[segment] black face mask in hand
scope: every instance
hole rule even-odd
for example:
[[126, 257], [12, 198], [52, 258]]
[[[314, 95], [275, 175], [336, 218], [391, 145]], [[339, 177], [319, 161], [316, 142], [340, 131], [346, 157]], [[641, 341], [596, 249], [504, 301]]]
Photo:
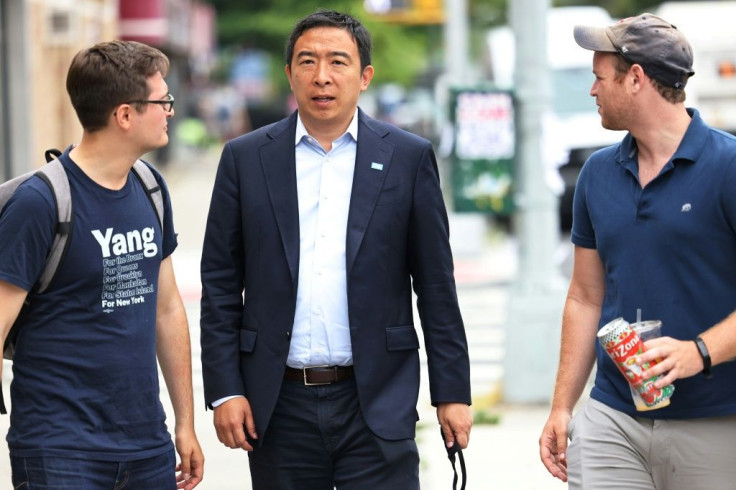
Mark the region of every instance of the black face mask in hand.
[[[444, 445], [448, 453], [448, 457], [453, 467], [454, 476], [453, 481], [453, 490], [457, 490], [458, 476], [456, 465], [456, 454], [459, 461], [461, 471], [462, 479], [460, 490], [465, 490], [467, 477], [464, 457], [461, 449], [456, 440], [450, 448], [445, 443]], [[440, 428], [441, 435], [444, 443], [444, 434]]]

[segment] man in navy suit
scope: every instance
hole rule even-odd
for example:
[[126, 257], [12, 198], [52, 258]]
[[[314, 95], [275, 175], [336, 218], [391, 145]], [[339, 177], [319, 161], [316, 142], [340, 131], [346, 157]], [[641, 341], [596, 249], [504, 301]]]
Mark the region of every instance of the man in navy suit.
[[203, 288], [201, 327], [202, 357], [206, 404], [214, 409], [214, 422], [219, 439], [226, 447], [247, 449], [254, 489], [418, 489], [418, 451], [414, 440], [420, 377], [419, 340], [413, 320], [412, 286], [415, 292], [428, 360], [431, 398], [447, 444], [466, 448], [472, 423], [467, 342], [456, 294], [447, 220], [433, 149], [428, 141], [366, 116], [358, 107], [359, 94], [368, 88], [374, 73], [370, 60], [371, 40], [367, 31], [354, 17], [331, 11], [319, 11], [297, 22], [287, 44], [285, 70], [299, 110], [283, 120], [227, 142], [222, 153], [208, 217], [201, 267]]

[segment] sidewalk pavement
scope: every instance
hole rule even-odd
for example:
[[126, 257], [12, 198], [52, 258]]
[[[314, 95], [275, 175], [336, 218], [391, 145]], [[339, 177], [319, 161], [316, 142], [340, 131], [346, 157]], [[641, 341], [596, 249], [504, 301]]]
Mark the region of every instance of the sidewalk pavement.
[[[538, 439], [549, 409], [547, 405], [510, 405], [499, 402], [503, 378], [502, 368], [506, 309], [509, 287], [516, 271], [516, 246], [512, 238], [503, 232], [481, 237], [481, 247], [468, 246], [468, 242], [478, 238], [477, 230], [467, 226], [467, 219], [451, 215], [451, 233], [459, 239], [452, 243], [455, 251], [458, 294], [466, 325], [471, 353], [471, 377], [475, 410], [483, 410], [499, 420], [494, 425], [476, 424], [472, 430], [470, 445], [464, 452], [467, 468], [469, 490], [553, 490], [567, 487], [547, 473], [538, 458]], [[199, 342], [199, 300], [201, 292], [199, 277], [199, 261], [207, 211], [219, 153], [203, 152], [195, 157], [175, 158], [175, 162], [162, 169], [171, 193], [179, 246], [173, 257], [176, 276], [187, 310], [191, 333], [196, 430], [206, 458], [204, 482], [197, 488], [205, 490], [246, 490], [251, 488], [245, 451], [227, 449], [218, 442], [212, 423], [212, 412], [204, 409]], [[421, 458], [420, 479], [423, 490], [448, 489], [452, 487], [453, 471], [440, 437], [434, 408], [430, 406], [425, 364], [423, 366], [419, 405], [420, 420], [417, 438]], [[10, 482], [9, 458], [0, 456], [0, 482]], [[173, 413], [161, 377], [162, 401], [168, 415], [169, 428], [173, 427]], [[11, 363], [5, 361], [3, 372], [3, 389], [7, 395], [11, 376]], [[0, 433], [7, 433], [8, 416], [0, 417]], [[2, 443], [0, 451], [7, 455], [7, 447]]]

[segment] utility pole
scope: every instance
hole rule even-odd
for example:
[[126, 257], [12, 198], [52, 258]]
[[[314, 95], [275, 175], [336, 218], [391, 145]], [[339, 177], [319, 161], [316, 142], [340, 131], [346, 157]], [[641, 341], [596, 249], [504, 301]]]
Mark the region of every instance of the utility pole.
[[0, 74], [0, 176], [3, 181], [31, 170], [36, 159], [30, 157], [31, 138], [30, 123], [30, 111], [27, 103], [31, 98], [28, 80], [29, 50], [27, 41], [28, 31], [28, 2], [0, 0]]
[[515, 81], [517, 142], [516, 151], [516, 209], [515, 222], [519, 248], [519, 260], [518, 275], [511, 289], [508, 312], [504, 370], [504, 399], [508, 402], [536, 403], [549, 401], [552, 394], [559, 352], [559, 335], [565, 295], [565, 284], [554, 258], [555, 251], [559, 244], [558, 199], [544, 181], [545, 159], [542, 136], [544, 115], [551, 110], [551, 88], [547, 56], [547, 12], [550, 0], [508, 0], [510, 22], [515, 34]]
[[456, 85], [468, 82], [468, 35], [469, 31], [468, 20], [468, 5], [467, 0], [444, 0], [445, 18], [445, 63], [449, 85]]
[[[447, 118], [449, 114], [450, 96], [452, 88], [470, 88], [477, 82], [470, 67], [469, 60], [469, 41], [468, 0], [444, 0], [445, 23], [444, 28], [444, 41], [445, 73], [439, 82], [436, 92], [439, 105], [444, 108], [443, 115], [439, 124], [442, 128], [447, 122]], [[486, 215], [481, 213], [454, 212], [450, 207], [449, 217], [450, 221], [450, 241], [455, 257], [466, 255], [477, 255], [483, 252], [488, 224]], [[446, 164], [451, 164], [451, 160], [445, 160]], [[448, 171], [448, 177], [452, 174]]]

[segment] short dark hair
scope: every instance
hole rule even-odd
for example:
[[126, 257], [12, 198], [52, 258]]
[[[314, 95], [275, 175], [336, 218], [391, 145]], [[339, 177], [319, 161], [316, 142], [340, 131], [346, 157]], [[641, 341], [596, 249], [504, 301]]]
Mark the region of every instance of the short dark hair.
[[[134, 100], [145, 100], [151, 95], [147, 80], [158, 72], [163, 76], [167, 75], [169, 68], [169, 59], [157, 49], [136, 41], [111, 41], [97, 44], [77, 53], [71, 62], [66, 81], [66, 88], [81, 125], [86, 131], [93, 132], [104, 128], [112, 111], [119, 105]], [[142, 111], [144, 105], [138, 104], [137, 110]]]
[[[663, 98], [669, 102], [674, 104], [684, 102], [686, 98], [686, 94], [684, 88], [676, 88], [664, 85], [657, 80], [649, 76], [650, 81], [654, 87]], [[619, 53], [614, 53], [614, 63], [613, 63], [616, 73], [616, 80], [620, 80], [630, 69], [633, 64], [622, 55]]]
[[297, 22], [288, 39], [286, 50], [286, 64], [291, 65], [295, 43], [304, 32], [310, 29], [321, 27], [334, 27], [344, 29], [348, 32], [356, 43], [359, 52], [362, 70], [371, 64], [371, 38], [369, 33], [363, 25], [354, 17], [350, 15], [330, 10], [325, 10], [321, 9], [316, 12], [304, 18]]

